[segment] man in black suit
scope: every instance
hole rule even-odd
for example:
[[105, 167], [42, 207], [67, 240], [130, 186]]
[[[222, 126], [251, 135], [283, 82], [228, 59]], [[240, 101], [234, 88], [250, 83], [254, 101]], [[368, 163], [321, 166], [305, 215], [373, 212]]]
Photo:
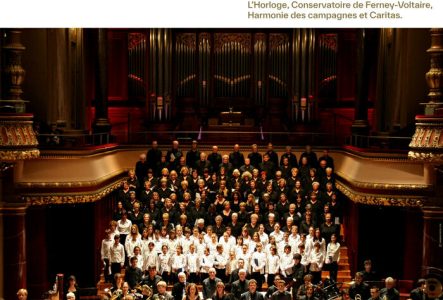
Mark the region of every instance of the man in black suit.
[[252, 279], [248, 282], [248, 291], [242, 294], [240, 299], [243, 300], [264, 300], [264, 298], [263, 294], [257, 291], [257, 284], [256, 280]]
[[[239, 258], [237, 262], [238, 267], [236, 268], [238, 269], [233, 270], [230, 275], [229, 283], [233, 284], [234, 282], [239, 280], [239, 271], [243, 269], [244, 269], [244, 260], [243, 258]], [[248, 275], [247, 273], [246, 271], [246, 275], [245, 279]]]
[[[372, 261], [369, 259], [364, 261], [364, 271], [360, 272], [363, 274], [363, 280], [364, 282], [371, 281], [377, 281], [381, 279], [377, 276], [377, 273], [373, 270], [372, 265]], [[322, 235], [325, 239], [328, 244], [328, 240], [326, 238], [324, 233], [322, 231]], [[337, 230], [335, 233], [337, 234]]]
[[273, 150], [273, 145], [272, 143], [268, 143], [267, 150], [266, 154], [268, 154], [270, 160], [274, 165], [276, 168], [279, 164], [278, 161], [278, 157], [277, 153]]
[[426, 299], [426, 297], [425, 292], [424, 294], [426, 280], [424, 279], [419, 279], [417, 283], [418, 283], [418, 287], [416, 289], [412, 290], [410, 294], [410, 298], [413, 300], [421, 300]]
[[148, 285], [152, 290], [152, 294], [158, 294], [157, 285], [162, 279], [162, 277], [158, 275], [157, 274], [156, 266], [154, 265], [150, 265], [148, 268], [148, 275], [143, 278], [141, 282], [141, 285]]
[[304, 152], [301, 154], [299, 164], [301, 164], [301, 161], [303, 157], [307, 157], [309, 166], [315, 168], [317, 168], [318, 164], [317, 156], [315, 152], [312, 151], [312, 147], [310, 145], [306, 145], [305, 152]]
[[130, 266], [126, 267], [125, 278], [129, 285], [132, 290], [141, 280], [143, 274], [141, 269], [137, 267], [138, 260], [136, 256], [132, 256], [130, 260]]
[[157, 141], [152, 141], [152, 145], [151, 149], [147, 152], [146, 156], [147, 168], [149, 169], [155, 170], [158, 164], [160, 163], [162, 155], [162, 151], [158, 149], [158, 145]]
[[194, 162], [194, 167], [197, 171], [200, 176], [203, 177], [205, 169], [207, 170], [211, 169], [211, 164], [207, 159], [206, 153], [202, 152], [201, 154], [200, 152], [200, 158]]
[[157, 283], [157, 287], [158, 293], [154, 294], [152, 299], [155, 300], [173, 300], [174, 298], [170, 294], [166, 292], [167, 284], [165, 281], [161, 281]]
[[370, 293], [369, 286], [365, 283], [363, 281], [363, 275], [360, 271], [355, 274], [355, 283], [352, 284], [349, 289], [349, 298], [353, 300], [355, 299], [358, 294], [362, 300], [367, 299], [369, 299], [370, 295]]
[[330, 150], [326, 149], [323, 151], [323, 155], [319, 158], [319, 162], [323, 160], [325, 160], [327, 164], [327, 167], [332, 167], [330, 168], [334, 169], [334, 161], [332, 157], [330, 156], [329, 155], [329, 151]]
[[229, 161], [232, 165], [233, 169], [239, 169], [243, 164], [244, 166], [244, 156], [240, 151], [240, 146], [237, 144], [234, 145], [234, 150], [229, 156]]
[[239, 279], [233, 282], [232, 285], [232, 292], [234, 299], [238, 300], [241, 298], [242, 294], [248, 291], [248, 286], [249, 282], [246, 278], [246, 270], [241, 268], [238, 272]]
[[283, 160], [284, 158], [288, 158], [289, 166], [290, 164], [291, 168], [298, 167], [297, 159], [295, 154], [292, 153], [292, 149], [291, 146], [286, 146], [285, 151], [284, 155], [283, 153], [280, 159], [280, 166], [284, 165], [283, 164]]
[[212, 148], [212, 152], [208, 157], [207, 159], [210, 163], [212, 172], [214, 172], [218, 173], [219, 169], [219, 166], [222, 162], [222, 158], [220, 154], [218, 152], [218, 146], [213, 146]]
[[210, 268], [208, 272], [209, 276], [209, 277], [202, 281], [202, 289], [203, 299], [205, 300], [211, 297], [215, 293], [216, 289], [216, 284], [222, 280], [216, 277], [216, 272], [215, 268]]
[[197, 147], [198, 144], [197, 141], [193, 140], [192, 142], [191, 149], [187, 152], [186, 157], [186, 163], [190, 168], [195, 169], [197, 160], [201, 159], [200, 158], [200, 152]]
[[273, 284], [272, 286], [268, 286], [268, 288], [265, 294], [265, 300], [269, 300], [273, 294], [274, 292], [278, 291], [278, 290], [277, 286], [279, 281], [281, 280], [281, 276], [277, 274], [274, 278]]
[[[247, 171], [251, 173], [251, 175], [254, 168], [254, 167], [251, 162], [251, 159], [248, 157], [246, 157], [245, 160], [245, 164], [241, 166], [239, 170], [241, 174], [242, 174]], [[261, 161], [261, 156], [260, 159]], [[258, 169], [258, 166], [257, 167]]]
[[286, 289], [285, 281], [281, 279], [276, 282], [278, 290], [273, 293], [270, 299], [273, 300], [291, 300], [291, 295]]
[[135, 173], [140, 187], [143, 186], [144, 182], [144, 178], [146, 177], [148, 169], [148, 164], [146, 160], [146, 154], [141, 154], [139, 157], [139, 161], [137, 161], [135, 168]]
[[266, 177], [268, 180], [272, 178], [273, 178], [275, 171], [275, 164], [272, 162], [268, 153], [267, 153], [263, 155], [263, 161], [264, 162], [260, 163], [259, 169], [263, 172], [263, 170], [266, 174]]
[[172, 148], [167, 152], [166, 157], [166, 161], [167, 163], [168, 161], [170, 170], [174, 170], [178, 166], [180, 159], [183, 155], [182, 151], [179, 148], [179, 142], [176, 140], [175, 139], [172, 143]]
[[400, 295], [398, 290], [394, 287], [395, 285], [395, 280], [391, 277], [389, 277], [385, 279], [385, 288], [381, 289], [380, 292], [380, 297], [387, 300], [400, 300]]
[[250, 159], [251, 166], [252, 165], [256, 168], [258, 168], [260, 163], [262, 162], [262, 157], [260, 153], [258, 152], [258, 148], [257, 144], [254, 144], [251, 146], [252, 152], [248, 154], [248, 158]]
[[180, 272], [178, 275], [178, 282], [174, 284], [173, 288], [171, 293], [174, 298], [174, 300], [181, 300], [183, 299], [184, 291], [186, 287], [186, 275], [184, 272]]

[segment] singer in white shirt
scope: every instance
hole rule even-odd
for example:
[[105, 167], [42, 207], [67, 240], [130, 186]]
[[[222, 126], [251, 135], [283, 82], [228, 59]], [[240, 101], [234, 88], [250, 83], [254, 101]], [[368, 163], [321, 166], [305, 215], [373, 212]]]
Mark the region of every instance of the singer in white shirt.
[[260, 243], [259, 242], [256, 246], [256, 251], [252, 254], [251, 261], [251, 277], [257, 281], [257, 286], [261, 287], [263, 283], [265, 270], [266, 262], [266, 255], [263, 251], [262, 253], [263, 247], [264, 246]]
[[318, 284], [321, 280], [321, 273], [323, 266], [324, 260], [324, 256], [322, 251], [321, 250], [321, 246], [319, 242], [314, 243], [314, 250], [311, 252], [310, 257], [310, 265], [309, 269], [313, 277], [313, 284]]
[[294, 261], [292, 253], [291, 246], [290, 245], [286, 245], [284, 250], [284, 254], [280, 256], [280, 267], [282, 274], [285, 278], [291, 275], [292, 275], [293, 271], [292, 268], [294, 265]]
[[336, 234], [332, 234], [331, 237], [331, 242], [328, 244], [327, 249], [325, 262], [328, 266], [330, 277], [334, 282], [337, 282], [338, 265], [340, 258], [340, 245], [337, 241], [337, 239]]
[[270, 248], [270, 254], [267, 255], [266, 262], [266, 266], [267, 282], [269, 287], [273, 285], [274, 281], [275, 275], [279, 273], [280, 267], [280, 258], [277, 254], [277, 248], [274, 246]]

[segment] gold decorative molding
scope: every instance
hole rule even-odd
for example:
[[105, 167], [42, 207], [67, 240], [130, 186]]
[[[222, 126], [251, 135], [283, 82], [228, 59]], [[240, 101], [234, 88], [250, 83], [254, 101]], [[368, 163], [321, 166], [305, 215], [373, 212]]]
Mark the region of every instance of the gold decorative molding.
[[32, 126], [32, 114], [10, 114], [6, 115], [0, 115], [0, 161], [12, 161], [37, 158], [40, 153], [37, 148], [38, 142]]
[[33, 149], [31, 150], [15, 150], [7, 151], [9, 150], [4, 151], [0, 151], [0, 161], [14, 161], [19, 160], [34, 159], [39, 157], [40, 151], [37, 149]]
[[419, 151], [409, 151], [408, 155], [409, 159], [417, 161], [432, 162], [430, 163], [436, 162], [434, 163], [439, 163], [443, 162], [443, 153], [422, 152]]
[[365, 182], [357, 181], [350, 178], [341, 172], [335, 172], [338, 176], [351, 183], [354, 187], [362, 189], [386, 190], [397, 191], [429, 191], [432, 189], [432, 185], [420, 184], [395, 184], [383, 183]]
[[409, 146], [411, 149], [408, 154], [408, 157], [412, 160], [434, 163], [443, 163], [443, 116], [425, 116], [427, 117], [417, 116], [416, 119], [416, 128]]
[[129, 169], [125, 169], [123, 170], [114, 172], [107, 175], [96, 180], [85, 181], [63, 182], [20, 182], [16, 184], [16, 188], [21, 189], [28, 189], [47, 188], [45, 189], [54, 188], [86, 188], [95, 187], [99, 186], [107, 181], [111, 180], [115, 178], [119, 178], [120, 182], [124, 179]]
[[0, 146], [4, 147], [8, 146], [12, 147], [21, 146], [37, 146], [38, 142], [32, 127], [32, 121], [23, 121], [20, 119], [16, 119], [9, 117], [1, 116], [0, 121]]
[[412, 148], [426, 148], [443, 149], [443, 137], [442, 133], [443, 127], [443, 117], [435, 117], [433, 122], [430, 120], [424, 124], [420, 119], [416, 118], [416, 129], [411, 141], [409, 145]]
[[23, 198], [29, 206], [45, 205], [64, 204], [71, 204], [86, 203], [95, 202], [103, 198], [121, 186], [121, 179], [118, 179], [110, 184], [96, 191], [88, 192], [71, 193], [49, 194], [26, 194], [22, 195]]
[[362, 193], [355, 191], [338, 180], [336, 182], [336, 188], [347, 197], [354, 202], [368, 205], [385, 206], [411, 207], [422, 207], [427, 199], [424, 197], [413, 197], [401, 195], [376, 195], [374, 194]]

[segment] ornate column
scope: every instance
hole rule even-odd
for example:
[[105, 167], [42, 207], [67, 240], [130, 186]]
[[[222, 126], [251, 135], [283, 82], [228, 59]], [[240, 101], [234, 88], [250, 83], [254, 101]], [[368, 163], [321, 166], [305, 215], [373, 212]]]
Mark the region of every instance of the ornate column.
[[[426, 73], [426, 79], [429, 89], [428, 100], [425, 104], [425, 115], [416, 115], [416, 129], [410, 144], [409, 159], [423, 161], [427, 176], [431, 179], [435, 192], [428, 200], [422, 210], [424, 219], [423, 246], [423, 267], [430, 267], [443, 268], [443, 258], [441, 254], [443, 251], [443, 188], [440, 186], [443, 179], [441, 172], [443, 165], [443, 113], [442, 109], [443, 87], [443, 29], [430, 29], [431, 41], [431, 47], [427, 51], [430, 55], [431, 66], [430, 70]], [[434, 175], [429, 173], [434, 171]]]
[[14, 186], [14, 169], [21, 166], [24, 159], [39, 157], [38, 143], [32, 125], [33, 115], [25, 113], [25, 102], [21, 98], [23, 91], [21, 86], [24, 80], [25, 71], [21, 64], [21, 58], [25, 48], [21, 43], [21, 31], [11, 30], [7, 33], [8, 40], [3, 48], [6, 58], [6, 65], [3, 69], [5, 86], [7, 100], [0, 100], [1, 107], [0, 114], [0, 241], [0, 298], [11, 299], [16, 298], [16, 293], [19, 288], [26, 288], [26, 259], [25, 236], [25, 220], [26, 204], [16, 193]]
[[3, 67], [4, 79], [5, 86], [3, 91], [4, 99], [0, 101], [1, 107], [1, 111], [8, 112], [16, 112], [20, 113], [25, 111], [25, 101], [20, 97], [23, 93], [22, 86], [25, 74], [26, 73], [22, 66], [22, 54], [26, 49], [21, 42], [21, 31], [15, 30], [11, 30], [6, 33], [6, 41], [3, 47], [5, 54], [5, 63]]
[[96, 84], [95, 111], [95, 118], [94, 122], [93, 127], [94, 132], [99, 133], [110, 133], [111, 127], [108, 117], [108, 102], [107, 69], [107, 35], [108, 33], [106, 29], [98, 29], [97, 47], [96, 70]]
[[[357, 29], [357, 54], [356, 81], [357, 85], [356, 89], [355, 108], [355, 112], [354, 121], [352, 125], [352, 133], [356, 135], [368, 135], [369, 131], [368, 114], [368, 103], [369, 75], [370, 67], [369, 63], [368, 34], [367, 29]], [[357, 143], [355, 146], [364, 147], [364, 143]]]

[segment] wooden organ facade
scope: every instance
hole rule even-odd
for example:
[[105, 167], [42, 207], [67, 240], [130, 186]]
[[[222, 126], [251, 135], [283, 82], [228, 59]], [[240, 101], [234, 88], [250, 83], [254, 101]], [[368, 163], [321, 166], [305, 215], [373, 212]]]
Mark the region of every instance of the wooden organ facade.
[[[348, 35], [353, 36], [353, 31], [302, 29], [276, 29], [272, 30], [244, 29], [214, 29], [210, 30], [196, 29], [167, 29], [121, 30], [108, 30], [109, 40], [109, 52], [112, 56], [109, 60], [109, 106], [133, 105], [142, 106], [147, 120], [152, 123], [178, 121], [176, 128], [191, 130], [216, 120], [220, 125], [219, 114], [224, 111], [240, 111], [255, 126], [259, 125], [276, 130], [284, 130], [275, 126], [278, 120], [284, 120], [287, 125], [317, 121], [319, 117], [318, 108], [332, 106], [344, 99], [350, 100], [346, 94], [350, 92], [339, 88], [338, 73], [353, 74], [352, 64], [338, 64], [340, 58], [337, 51], [339, 42], [345, 48], [352, 47], [352, 39], [341, 38]], [[346, 86], [353, 86], [355, 82], [354, 76], [346, 76]], [[352, 61], [354, 57], [348, 56], [346, 61]]]

